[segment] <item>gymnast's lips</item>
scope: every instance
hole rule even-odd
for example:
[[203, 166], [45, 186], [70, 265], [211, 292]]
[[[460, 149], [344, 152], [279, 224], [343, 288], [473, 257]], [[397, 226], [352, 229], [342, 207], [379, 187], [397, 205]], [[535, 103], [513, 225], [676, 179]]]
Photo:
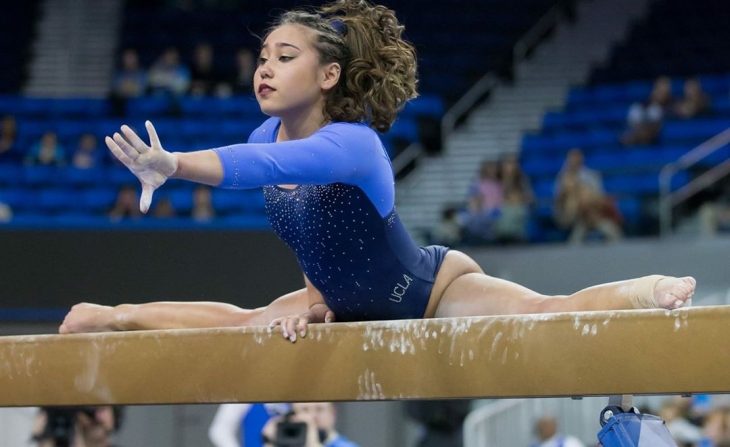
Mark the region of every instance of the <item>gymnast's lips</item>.
[[258, 89], [258, 93], [261, 95], [266, 95], [277, 90], [267, 84], [263, 83], [259, 85]]

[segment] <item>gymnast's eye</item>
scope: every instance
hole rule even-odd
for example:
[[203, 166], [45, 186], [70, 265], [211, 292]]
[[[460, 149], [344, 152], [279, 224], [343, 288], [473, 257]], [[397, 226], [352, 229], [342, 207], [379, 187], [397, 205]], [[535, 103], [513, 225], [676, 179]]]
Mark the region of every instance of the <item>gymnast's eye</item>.
[[295, 57], [289, 56], [287, 56], [283, 55], [279, 57], [279, 61], [283, 62], [287, 62], [293, 59]]
[[264, 64], [267, 60], [267, 58], [265, 58], [262, 56], [260, 56], [257, 61], [259, 66]]

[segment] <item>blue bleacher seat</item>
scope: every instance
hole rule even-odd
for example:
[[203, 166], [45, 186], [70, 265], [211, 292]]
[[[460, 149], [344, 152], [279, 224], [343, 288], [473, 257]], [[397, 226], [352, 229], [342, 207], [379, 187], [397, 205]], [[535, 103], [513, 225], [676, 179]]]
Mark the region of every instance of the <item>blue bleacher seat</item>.
[[125, 167], [121, 166], [115, 166], [106, 170], [106, 174], [104, 176], [110, 185], [114, 185], [119, 186], [128, 184], [132, 184], [137, 185], [139, 182], [137, 178]]
[[58, 182], [60, 178], [60, 173], [62, 168], [59, 168], [51, 166], [36, 166], [33, 165], [24, 167], [24, 183], [31, 186], [41, 186], [53, 184]]
[[84, 190], [79, 193], [78, 205], [79, 209], [91, 213], [104, 213], [112, 208], [116, 200], [118, 192], [113, 188], [98, 187], [95, 187]]
[[232, 117], [248, 119], [257, 119], [263, 121], [266, 117], [261, 111], [258, 103], [252, 95], [250, 96], [237, 96], [220, 100], [218, 107], [221, 113]]
[[234, 190], [216, 189], [212, 191], [212, 200], [213, 206], [217, 213], [222, 215], [239, 213], [243, 213], [245, 209], [243, 194], [239, 191]]
[[47, 188], [42, 190], [38, 194], [38, 200], [37, 204], [39, 211], [46, 213], [50, 213], [67, 212], [76, 209], [78, 202], [79, 193], [77, 191], [66, 189]]
[[23, 181], [24, 177], [24, 171], [23, 166], [15, 164], [0, 164], [0, 185], [19, 185]]
[[104, 181], [102, 168], [97, 168], [81, 169], [72, 167], [68, 167], [60, 172], [62, 181], [72, 186], [82, 186], [93, 185]]
[[15, 211], [22, 210], [34, 207], [37, 198], [33, 191], [28, 190], [21, 187], [4, 187], [0, 189], [0, 202], [7, 204]]
[[132, 99], [127, 102], [126, 112], [127, 116], [137, 117], [144, 119], [148, 119], [169, 114], [173, 105], [168, 98], [154, 96], [156, 97], [143, 97]]
[[251, 189], [247, 190], [241, 190], [240, 192], [242, 208], [245, 212], [253, 214], [258, 214], [263, 215], [264, 213], [265, 202], [263, 193], [261, 189]]
[[190, 212], [193, 206], [193, 191], [188, 188], [177, 188], [166, 193], [166, 196], [170, 201], [173, 207], [178, 213], [182, 213], [186, 214]]

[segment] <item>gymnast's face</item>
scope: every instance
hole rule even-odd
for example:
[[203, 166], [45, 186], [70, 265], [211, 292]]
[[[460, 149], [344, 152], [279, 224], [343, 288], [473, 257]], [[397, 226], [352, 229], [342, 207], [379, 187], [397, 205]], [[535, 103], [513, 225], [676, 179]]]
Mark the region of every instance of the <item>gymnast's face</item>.
[[314, 45], [317, 32], [304, 26], [295, 24], [286, 24], [275, 29], [268, 35], [263, 43], [254, 77], [254, 90], [262, 111], [269, 116], [278, 116], [284, 118], [308, 117], [313, 111], [322, 113], [325, 93], [336, 85], [339, 75], [339, 64], [321, 64], [318, 51]]

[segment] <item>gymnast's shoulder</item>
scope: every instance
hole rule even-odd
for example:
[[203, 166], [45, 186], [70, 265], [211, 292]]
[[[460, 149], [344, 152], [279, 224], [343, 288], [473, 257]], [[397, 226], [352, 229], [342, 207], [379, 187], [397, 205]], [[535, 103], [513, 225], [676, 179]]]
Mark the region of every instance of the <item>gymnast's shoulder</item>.
[[[317, 136], [332, 139], [339, 144], [348, 146], [370, 144], [380, 145], [380, 140], [376, 131], [363, 122], [350, 122], [334, 121], [327, 124], [315, 132], [312, 137]], [[276, 117], [270, 117], [251, 133], [248, 142], [251, 143], [273, 143], [276, 139], [276, 135], [280, 125], [280, 118]]]

